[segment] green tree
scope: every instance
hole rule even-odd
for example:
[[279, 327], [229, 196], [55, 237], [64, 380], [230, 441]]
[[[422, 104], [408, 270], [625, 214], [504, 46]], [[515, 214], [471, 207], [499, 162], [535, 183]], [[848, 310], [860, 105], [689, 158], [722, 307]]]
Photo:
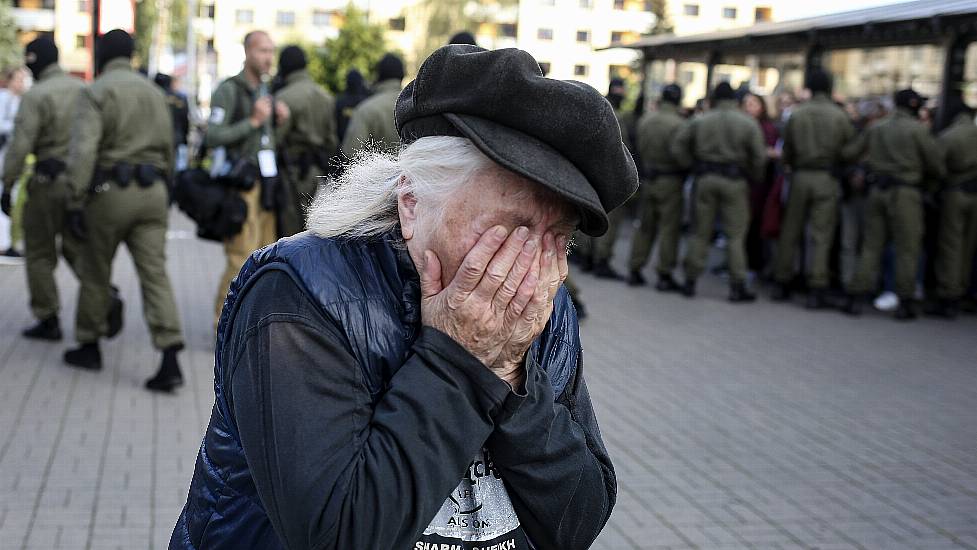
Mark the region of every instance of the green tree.
[[321, 47], [306, 47], [310, 73], [315, 80], [334, 93], [341, 93], [345, 88], [345, 76], [349, 69], [356, 68], [370, 80], [375, 79], [375, 66], [386, 51], [383, 26], [369, 22], [365, 13], [351, 4], [346, 8], [345, 21], [336, 38], [327, 40]]
[[655, 16], [655, 22], [649, 32], [649, 34], [655, 35], [672, 33], [674, 31], [674, 27], [669, 19], [668, 19], [666, 11], [666, 0], [651, 0], [651, 11]]
[[420, 6], [426, 26], [422, 33], [423, 37], [417, 45], [416, 57], [419, 63], [439, 47], [443, 46], [455, 33], [466, 30], [474, 34], [481, 24], [495, 22], [495, 16], [499, 11], [518, 5], [518, 0], [423, 0]]
[[11, 3], [7, 0], [0, 0], [0, 72], [23, 64], [23, 49], [17, 38], [16, 24], [11, 13]]

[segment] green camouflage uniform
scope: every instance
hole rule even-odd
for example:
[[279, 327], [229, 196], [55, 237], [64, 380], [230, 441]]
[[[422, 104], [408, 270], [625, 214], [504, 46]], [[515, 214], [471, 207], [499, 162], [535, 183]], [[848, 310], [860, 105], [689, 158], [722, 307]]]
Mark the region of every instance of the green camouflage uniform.
[[977, 248], [977, 128], [972, 115], [960, 114], [940, 136], [939, 141], [945, 152], [947, 175], [943, 196], [936, 270], [939, 298], [953, 300], [963, 297], [970, 281], [973, 257]]
[[788, 120], [784, 134], [783, 161], [791, 170], [790, 188], [778, 242], [774, 267], [774, 278], [778, 283], [787, 284], [794, 276], [795, 251], [808, 223], [813, 244], [813, 259], [808, 276], [808, 286], [812, 289], [825, 289], [829, 284], [828, 262], [837, 224], [841, 186], [831, 172], [843, 162], [842, 150], [855, 136], [855, 129], [842, 109], [835, 104], [827, 94], [817, 93], [810, 101], [795, 108]]
[[[168, 221], [168, 191], [164, 178], [170, 178], [173, 166], [172, 119], [163, 93], [157, 86], [132, 69], [129, 58], [115, 58], [106, 63], [100, 76], [79, 95], [74, 111], [67, 171], [72, 190], [68, 208], [84, 208], [89, 234], [80, 251], [83, 258], [80, 273], [81, 284], [76, 321], [76, 339], [83, 344], [95, 342], [107, 333], [107, 313], [110, 302], [110, 279], [113, 260], [120, 243], [125, 243], [134, 262], [141, 287], [145, 316], [155, 348], [163, 349], [182, 344], [180, 321], [166, 268], [165, 246]], [[147, 187], [133, 179], [124, 183], [108, 176], [92, 188], [93, 176], [111, 170], [120, 163], [153, 166], [163, 175]]]
[[[728, 259], [731, 284], [745, 283], [747, 272], [745, 249], [745, 237], [749, 226], [750, 216], [748, 180], [759, 181], [763, 178], [767, 159], [766, 146], [757, 121], [740, 111], [735, 100], [721, 100], [713, 109], [698, 117], [682, 128], [672, 145], [674, 156], [683, 164], [691, 164], [697, 172], [694, 205], [694, 228], [685, 262], [686, 279], [696, 280], [704, 270], [715, 220], [718, 212], [728, 241]], [[731, 177], [703, 169], [704, 163], [738, 167], [739, 176]]]
[[394, 110], [396, 102], [401, 90], [401, 81], [394, 79], [380, 81], [374, 88], [374, 94], [360, 104], [354, 112], [343, 140], [341, 150], [344, 156], [350, 158], [365, 145], [375, 143], [383, 150], [394, 153], [400, 146], [400, 139], [396, 129], [394, 118]]
[[306, 222], [306, 208], [315, 195], [318, 185], [318, 177], [325, 175], [328, 169], [328, 159], [335, 153], [337, 145], [336, 123], [334, 115], [335, 105], [333, 97], [311, 79], [307, 71], [301, 70], [290, 73], [286, 78], [285, 85], [275, 97], [289, 107], [290, 117], [279, 125], [277, 133], [280, 157], [288, 161], [284, 171], [287, 176], [290, 202], [280, 211], [282, 232], [287, 236], [304, 230]]
[[629, 267], [631, 272], [640, 271], [648, 260], [657, 235], [659, 243], [657, 271], [660, 276], [670, 275], [676, 266], [683, 208], [683, 181], [688, 165], [681, 165], [671, 152], [669, 145], [687, 122], [678, 112], [678, 106], [662, 101], [657, 111], [644, 115], [638, 123], [637, 134], [637, 146], [648, 178], [641, 184], [639, 209], [640, 215], [640, 224], [633, 239]]
[[32, 152], [36, 158], [34, 175], [27, 182], [28, 190], [23, 219], [26, 270], [32, 313], [40, 320], [48, 319], [57, 315], [60, 305], [54, 273], [58, 261], [57, 238], [61, 235], [61, 252], [73, 272], [78, 273], [77, 251], [79, 246], [74, 238], [63, 232], [65, 211], [69, 188], [63, 169], [53, 177], [37, 169], [38, 165], [65, 163], [67, 155], [72, 111], [77, 97], [84, 86], [81, 81], [64, 73], [58, 65], [52, 65], [42, 70], [37, 82], [23, 97], [15, 121], [15, 129], [4, 163], [3, 183], [9, 190], [20, 177], [25, 168], [25, 160]]
[[[887, 240], [891, 236], [895, 250], [895, 291], [901, 300], [911, 300], [915, 293], [915, 283], [923, 234], [923, 180], [928, 176], [938, 181], [943, 179], [945, 172], [942, 151], [926, 129], [909, 110], [898, 108], [895, 112], [871, 126], [846, 148], [845, 157], [854, 158], [864, 154], [870, 185], [866, 208], [866, 231], [855, 274], [849, 286], [849, 293], [855, 295], [873, 292], [878, 285], [880, 260]], [[872, 178], [893, 178], [887, 185], [871, 184]]]

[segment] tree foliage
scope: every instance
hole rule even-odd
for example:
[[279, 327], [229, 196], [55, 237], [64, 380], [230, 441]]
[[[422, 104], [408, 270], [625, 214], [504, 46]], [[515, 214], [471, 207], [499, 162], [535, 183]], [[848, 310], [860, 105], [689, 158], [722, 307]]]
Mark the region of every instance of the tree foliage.
[[16, 26], [11, 10], [11, 3], [7, 0], [0, 0], [0, 71], [4, 71], [23, 64], [23, 49], [18, 40]]
[[669, 19], [668, 19], [666, 11], [666, 0], [651, 0], [652, 13], [655, 15], [655, 22], [649, 32], [651, 35], [666, 34], [674, 32], [674, 27]]
[[494, 22], [494, 15], [499, 11], [518, 5], [518, 0], [423, 0], [417, 9], [423, 10], [425, 28], [415, 53], [416, 59], [422, 60], [439, 47], [444, 45], [455, 33], [466, 30], [474, 34], [480, 25]]
[[187, 39], [187, 0], [138, 0], [135, 4], [134, 36], [135, 44], [135, 57], [139, 63], [144, 64], [148, 61], [152, 44], [154, 33], [159, 23], [160, 9], [169, 14], [168, 40], [173, 51], [185, 51]]
[[369, 80], [375, 79], [375, 66], [386, 51], [383, 26], [369, 22], [365, 13], [351, 4], [345, 9], [345, 21], [336, 38], [326, 40], [321, 47], [312, 46], [306, 48], [309, 61], [308, 68], [312, 78], [334, 93], [340, 93], [346, 88], [345, 75], [351, 69], [356, 68]]

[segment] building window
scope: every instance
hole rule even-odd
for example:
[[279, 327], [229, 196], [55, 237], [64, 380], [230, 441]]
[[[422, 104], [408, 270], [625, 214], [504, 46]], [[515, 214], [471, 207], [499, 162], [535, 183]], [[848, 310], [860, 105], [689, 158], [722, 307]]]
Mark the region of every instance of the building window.
[[540, 69], [543, 75], [544, 76], [548, 75], [551, 69], [551, 64], [548, 62], [539, 62]]
[[699, 15], [699, 4], [683, 4], [683, 13], [685, 16], [696, 17]]
[[578, 30], [576, 34], [576, 41], [582, 43], [590, 43], [590, 30]]
[[237, 9], [235, 17], [237, 24], [249, 24], [253, 23], [254, 15], [253, 10], [249, 9]]
[[406, 20], [404, 16], [393, 18], [389, 19], [388, 26], [390, 30], [397, 31], [405, 31], [406, 27]]
[[755, 22], [764, 22], [772, 20], [772, 8], [768, 7], [757, 7], [755, 10]]
[[643, 10], [646, 12], [654, 12], [654, 2], [650, 0], [645, 0], [644, 3]]
[[324, 10], [313, 10], [313, 25], [320, 27], [327, 27], [331, 25], [331, 12]]
[[291, 11], [278, 11], [276, 15], [276, 25], [281, 26], [294, 26], [295, 22], [295, 12]]
[[553, 40], [553, 30], [549, 28], [539, 28], [537, 32], [537, 38], [540, 40]]
[[200, 17], [209, 19], [213, 19], [215, 14], [215, 8], [214, 4], [202, 4], [199, 9]]
[[728, 19], [737, 19], [737, 8], [733, 7], [723, 7], [723, 18]]
[[579, 0], [579, 6], [580, 8], [591, 9], [593, 6], [592, 0]]
[[621, 43], [625, 34], [623, 31], [612, 31], [611, 34], [611, 43]]
[[502, 37], [511, 38], [516, 38], [517, 34], [517, 25], [514, 23], [499, 23], [498, 26], [498, 35]]
[[577, 76], [584, 77], [588, 76], [589, 71], [589, 67], [583, 64], [579, 64], [574, 66], [574, 75]]
[[208, 52], [214, 52], [215, 50], [215, 44], [214, 39], [207, 39], [206, 42], [206, 48]]
[[625, 0], [614, 0], [614, 2], [613, 9], [618, 10], [624, 10], [625, 8]]
[[684, 87], [692, 83], [695, 75], [693, 71], [687, 70], [680, 72], [679, 80]]
[[86, 48], [87, 42], [87, 35], [75, 35], [75, 49], [82, 49]]
[[79, 0], [78, 3], [78, 12], [82, 13], [86, 13], [89, 11], [90, 7], [88, 0]]

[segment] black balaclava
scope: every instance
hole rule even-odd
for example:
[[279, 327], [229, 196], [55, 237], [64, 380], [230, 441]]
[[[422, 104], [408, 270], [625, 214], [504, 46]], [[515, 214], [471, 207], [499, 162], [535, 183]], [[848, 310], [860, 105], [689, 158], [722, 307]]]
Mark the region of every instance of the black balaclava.
[[715, 86], [710, 99], [714, 102], [725, 100], [736, 100], [736, 94], [731, 86], [728, 82], [721, 82]]
[[399, 81], [404, 79], [405, 71], [403, 63], [396, 55], [387, 52], [377, 64], [378, 82], [394, 79]]
[[912, 112], [914, 116], [918, 116], [919, 111], [923, 104], [923, 98], [918, 93], [911, 89], [906, 89], [895, 92], [894, 96], [894, 102], [897, 107], [901, 107], [907, 109]]
[[473, 34], [467, 31], [461, 31], [452, 36], [448, 42], [448, 44], [465, 44], [477, 46], [476, 40]]
[[307, 65], [307, 60], [304, 51], [297, 46], [291, 45], [286, 47], [281, 51], [278, 64], [278, 73], [281, 78], [285, 78], [290, 74], [299, 70], [305, 69]]
[[619, 110], [625, 96], [624, 93], [624, 88], [625, 84], [623, 79], [616, 77], [611, 79], [607, 95], [605, 96], [615, 110]]
[[56, 44], [49, 38], [42, 37], [34, 40], [27, 44], [25, 51], [25, 63], [28, 68], [36, 80], [44, 69], [53, 64], [57, 63], [59, 53]]
[[809, 89], [812, 93], [822, 93], [830, 95], [833, 88], [833, 81], [830, 75], [822, 69], [817, 68], [813, 68], [807, 72], [805, 87]]
[[172, 78], [170, 75], [162, 73], [157, 73], [154, 77], [154, 81], [159, 87], [168, 92], [171, 91], [172, 85]]
[[352, 96], [365, 96], [369, 94], [369, 91], [362, 73], [356, 69], [350, 69], [346, 75], [346, 82], [345, 93]]
[[99, 38], [96, 45], [96, 60], [99, 73], [109, 61], [118, 58], [131, 58], [134, 50], [134, 43], [132, 37], [126, 32], [120, 29], [114, 29]]
[[661, 101], [663, 102], [670, 103], [676, 106], [680, 104], [683, 93], [681, 87], [674, 83], [665, 86], [662, 90], [661, 95]]

